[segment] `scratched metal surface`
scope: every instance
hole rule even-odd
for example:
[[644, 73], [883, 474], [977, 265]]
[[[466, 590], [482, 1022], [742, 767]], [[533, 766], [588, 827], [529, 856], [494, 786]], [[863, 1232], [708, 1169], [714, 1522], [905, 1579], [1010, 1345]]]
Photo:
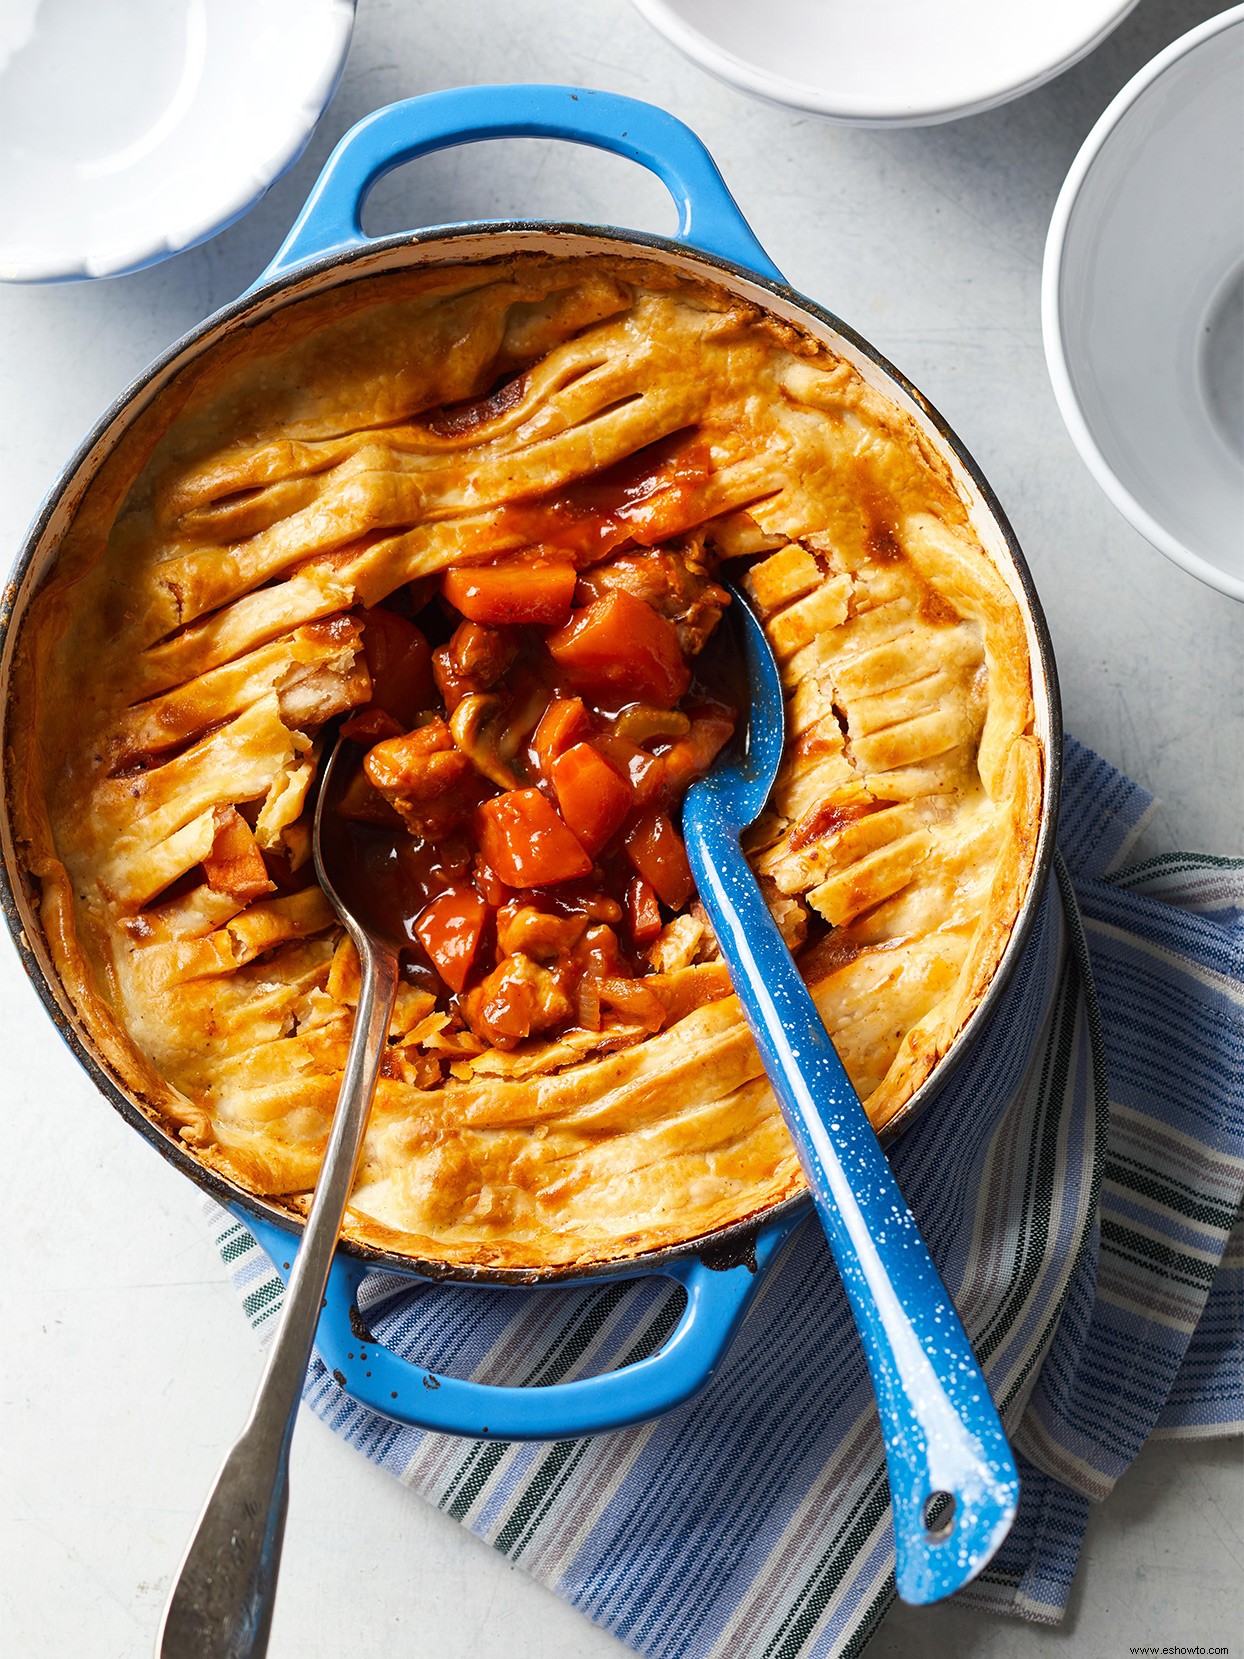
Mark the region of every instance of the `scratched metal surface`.
[[[906, 371], [955, 425], [1003, 499], [1034, 571], [1055, 637], [1068, 727], [1165, 798], [1147, 844], [1244, 852], [1244, 612], [1171, 566], [1116, 515], [1080, 463], [1057, 413], [1045, 373], [1037, 310], [1044, 227], [1068, 162], [1106, 101], [1152, 53], [1219, 6], [1182, 0], [1147, 0], [1091, 58], [1046, 89], [999, 111], [936, 130], [882, 133], [835, 130], [720, 88], [653, 35], [622, 0], [475, 0], [471, 6], [365, 0], [343, 84], [306, 156], [254, 213], [216, 241], [130, 279], [47, 290], [0, 289], [0, 545], [10, 552], [65, 457], [108, 400], [166, 343], [245, 286], [270, 258], [333, 141], [364, 112], [394, 98], [470, 80], [573, 80], [662, 102], [703, 134], [763, 243], [792, 282], [848, 319]], [[103, 1104], [50, 1030], [7, 945], [0, 947], [0, 1051], [5, 1056], [6, 1190], [0, 1209], [0, 1316], [5, 1432], [0, 1438], [0, 1649], [35, 1659], [123, 1659], [149, 1650], [170, 1575], [222, 1450], [239, 1426], [259, 1365], [251, 1337], [203, 1231], [197, 1192], [163, 1164]], [[348, 1651], [353, 1658], [604, 1659], [623, 1650], [444, 1517], [431, 1512], [307, 1419], [296, 1441], [290, 1526], [272, 1656]], [[1238, 1450], [1214, 1444], [1150, 1449], [1094, 1519], [1068, 1625], [1055, 1633], [950, 1610], [893, 1612], [869, 1651], [879, 1659], [949, 1652], [1000, 1659], [1114, 1659], [1132, 1643], [1238, 1643], [1241, 1547]], [[385, 180], [372, 200], [369, 229], [497, 213], [605, 220], [666, 232], [674, 219], [659, 186], [621, 160], [530, 142], [436, 157]]]

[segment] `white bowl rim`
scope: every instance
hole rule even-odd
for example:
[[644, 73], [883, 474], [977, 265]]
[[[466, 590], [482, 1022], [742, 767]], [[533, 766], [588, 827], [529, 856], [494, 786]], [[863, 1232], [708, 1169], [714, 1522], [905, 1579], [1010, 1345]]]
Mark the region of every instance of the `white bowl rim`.
[[27, 251], [19, 255], [7, 253], [0, 234], [0, 282], [31, 285], [129, 275], [196, 246], [225, 230], [242, 218], [301, 156], [338, 85], [352, 39], [358, 0], [328, 0], [328, 15], [337, 20], [330, 51], [326, 51], [321, 74], [305, 101], [292, 112], [285, 142], [270, 153], [263, 165], [249, 172], [222, 210], [218, 204], [206, 219], [199, 219], [173, 242], [166, 233], [156, 233], [143, 242], [106, 252], [85, 248], [77, 258]]
[[1108, 18], [1019, 81], [996, 85], [964, 103], [935, 102], [898, 108], [877, 99], [825, 94], [814, 86], [765, 71], [721, 47], [674, 12], [669, 0], [630, 0], [637, 11], [686, 56], [723, 81], [767, 101], [815, 115], [839, 124], [881, 127], [898, 127], [939, 124], [988, 111], [1039, 88], [1083, 59], [1113, 32], [1140, 0], [1118, 0]]
[[1143, 93], [1173, 65], [1208, 40], [1244, 22], [1244, 2], [1200, 23], [1160, 52], [1124, 85], [1096, 122], [1076, 156], [1060, 190], [1047, 234], [1042, 277], [1042, 330], [1047, 367], [1060, 412], [1081, 457], [1116, 509], [1158, 550], [1201, 581], [1235, 599], [1244, 601], [1244, 580], [1198, 554], [1154, 519], [1118, 477], [1092, 433], [1074, 386], [1064, 344], [1059, 289], [1067, 235], [1074, 207], [1094, 162], [1125, 113], [1136, 104]]

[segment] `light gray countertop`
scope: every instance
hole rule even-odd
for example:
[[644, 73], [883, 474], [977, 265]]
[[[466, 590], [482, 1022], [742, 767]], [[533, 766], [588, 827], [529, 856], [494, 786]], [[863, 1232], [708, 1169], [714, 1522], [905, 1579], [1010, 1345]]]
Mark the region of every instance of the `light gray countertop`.
[[[129, 279], [45, 289], [0, 288], [0, 540], [6, 562], [62, 463], [106, 404], [162, 347], [251, 282], [277, 246], [334, 141], [360, 116], [392, 99], [463, 82], [559, 80], [628, 93], [666, 106], [703, 135], [763, 244], [794, 284], [847, 319], [904, 370], [953, 423], [994, 485], [1024, 545], [1053, 630], [1068, 728], [1164, 798], [1149, 844], [1244, 852], [1244, 611], [1170, 565], [1115, 514], [1074, 452], [1047, 384], [1038, 319], [1043, 230], [1066, 167], [1107, 99], [1157, 50], [1218, 7], [1181, 0], [1147, 0], [1094, 55], [1049, 87], [995, 113], [932, 130], [846, 131], [748, 100], [708, 79], [647, 29], [622, 0], [363, 1], [346, 76], [306, 156], [249, 217], [210, 244]], [[222, 1452], [239, 1427], [260, 1367], [256, 1345], [206, 1234], [199, 1194], [141, 1143], [103, 1103], [50, 1028], [7, 945], [0, 949], [0, 1042], [5, 1057], [6, 1199], [0, 1211], [3, 1506], [0, 1515], [0, 1650], [25, 1659], [123, 1659], [149, 1651], [170, 1577]], [[468, 1534], [361, 1460], [305, 1412], [295, 1441], [292, 1502], [272, 1659], [307, 1653], [485, 1659], [601, 1659], [624, 1650]], [[1242, 1539], [1238, 1448], [1215, 1443], [1153, 1445], [1093, 1518], [1069, 1619], [1055, 1632], [950, 1609], [894, 1611], [868, 1651], [880, 1659], [959, 1652], [1008, 1659], [1115, 1659], [1138, 1643], [1239, 1644]], [[570, 147], [526, 140], [437, 156], [384, 180], [368, 209], [368, 229], [387, 230], [474, 216], [547, 216], [672, 230], [673, 213], [659, 185], [626, 162]]]

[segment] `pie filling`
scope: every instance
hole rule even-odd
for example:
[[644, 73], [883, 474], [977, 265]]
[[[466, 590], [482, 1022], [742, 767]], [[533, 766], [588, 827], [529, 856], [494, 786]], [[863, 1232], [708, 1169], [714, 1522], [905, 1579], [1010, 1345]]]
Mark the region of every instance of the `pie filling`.
[[992, 979], [1030, 880], [1043, 790], [1024, 617], [1006, 579], [980, 544], [950, 471], [913, 422], [825, 345], [721, 291], [640, 260], [527, 256], [359, 279], [222, 334], [137, 417], [84, 496], [20, 632], [7, 764], [15, 825], [57, 971], [104, 1063], [159, 1124], [237, 1186], [305, 1211], [332, 1118], [358, 996], [358, 959], [312, 873], [312, 785], [325, 744], [342, 728], [351, 766], [330, 823], [360, 903], [401, 948], [402, 980], [345, 1232], [423, 1261], [539, 1268], [611, 1261], [702, 1236], [801, 1190], [800, 1170], [690, 878], [678, 825], [685, 791], [731, 740], [742, 697], [725, 643], [726, 577], [741, 583], [773, 646], [787, 692], [785, 753], [775, 788], [744, 849], [875, 1126], [891, 1124], [954, 1041]]
[[[370, 700], [341, 730], [357, 746], [349, 781], [331, 807], [348, 828], [329, 837], [335, 881], [364, 924], [399, 946], [403, 981], [425, 993], [456, 1039], [510, 1052], [529, 1038], [594, 1033], [597, 1054], [662, 1029], [671, 1015], [668, 980], [655, 973], [651, 952], [668, 924], [694, 897], [694, 884], [678, 826], [682, 797], [733, 734], [737, 709], [717, 694], [727, 665], [718, 664], [715, 689], [696, 674], [700, 652], [729, 601], [699, 540], [618, 553], [579, 569], [575, 562], [599, 553], [581, 534], [568, 544], [541, 543], [535, 556], [449, 571], [431, 602], [426, 583], [405, 587], [362, 617], [362, 643], [371, 682]], [[443, 1080], [444, 1062], [428, 1055], [422, 1081]], [[706, 999], [728, 989], [720, 974], [701, 986]], [[251, 837], [250, 868], [262, 880], [263, 856]], [[666, 470], [651, 474], [649, 495], [664, 487]], [[433, 652], [428, 638], [448, 636]]]

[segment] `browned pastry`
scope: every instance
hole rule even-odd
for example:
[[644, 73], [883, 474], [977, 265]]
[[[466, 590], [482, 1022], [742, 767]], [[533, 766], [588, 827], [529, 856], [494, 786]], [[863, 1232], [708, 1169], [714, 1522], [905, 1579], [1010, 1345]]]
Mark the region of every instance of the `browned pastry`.
[[[324, 721], [351, 710], [370, 746], [368, 785], [396, 824], [439, 845], [501, 790], [549, 792], [515, 701], [524, 681], [482, 629], [439, 674], [441, 699], [382, 721], [374, 616], [469, 618], [463, 572], [522, 563], [576, 567], [562, 584], [576, 615], [621, 593], [669, 626], [690, 664], [720, 613], [712, 572], [741, 575], [774, 644], [789, 691], [787, 758], [748, 853], [875, 1125], [889, 1123], [945, 1052], [990, 982], [1030, 877], [1043, 786], [1023, 616], [1006, 582], [978, 543], [952, 479], [909, 419], [826, 347], [723, 293], [637, 262], [530, 257], [359, 280], [234, 331], [155, 399], [90, 487], [21, 633], [11, 772], [17, 826], [56, 966], [105, 1063], [196, 1156], [243, 1187], [305, 1209], [328, 1131], [356, 1000], [357, 963], [310, 872], [307, 798]], [[488, 912], [460, 986], [412, 970], [401, 992], [346, 1234], [425, 1260], [532, 1267], [599, 1262], [678, 1242], [759, 1211], [802, 1184], [794, 1154], [695, 899], [608, 923], [622, 958], [552, 995], [549, 918], [565, 912], [514, 880], [482, 895]], [[525, 1035], [487, 1018], [471, 992], [491, 977], [540, 1011]], [[622, 741], [665, 768], [679, 725], [647, 716]], [[616, 737], [627, 697], [599, 685], [587, 743]], [[427, 817], [450, 773], [484, 782], [460, 813]], [[586, 855], [604, 901], [620, 893], [611, 844]], [[475, 696], [506, 698], [506, 743], [489, 737]], [[595, 995], [606, 978], [643, 992]]]

